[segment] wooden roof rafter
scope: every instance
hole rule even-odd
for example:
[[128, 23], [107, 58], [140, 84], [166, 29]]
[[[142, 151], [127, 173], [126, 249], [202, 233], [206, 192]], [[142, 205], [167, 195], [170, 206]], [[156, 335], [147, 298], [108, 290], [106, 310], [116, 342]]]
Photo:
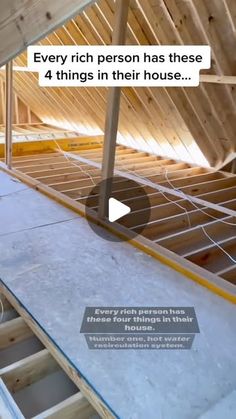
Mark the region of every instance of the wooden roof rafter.
[[[235, 80], [235, 49], [230, 48], [236, 43], [234, 11], [236, 6], [229, 0], [208, 2], [191, 0], [187, 2], [183, 0], [176, 2], [169, 0], [131, 0], [128, 21], [127, 44], [151, 45], [166, 44], [187, 45], [209, 44], [212, 49], [212, 69], [201, 74], [201, 85], [196, 88], [135, 88], [131, 87], [122, 89], [118, 141], [122, 144], [157, 154], [168, 155], [173, 158], [181, 158], [187, 161], [205, 164], [204, 157], [213, 166], [219, 167], [236, 147], [235, 133], [236, 129], [236, 101], [234, 84]], [[37, 74], [25, 73], [14, 74], [16, 88], [19, 94], [45, 122], [49, 121], [84, 134], [100, 134], [104, 132], [107, 92], [107, 88], [38, 88]], [[112, 30], [114, 22], [114, 0], [100, 0], [86, 8], [78, 15], [40, 42], [41, 45], [105, 45], [111, 42]], [[27, 66], [26, 53], [15, 59], [16, 65]], [[23, 87], [26, 83], [29, 87], [28, 91]]]

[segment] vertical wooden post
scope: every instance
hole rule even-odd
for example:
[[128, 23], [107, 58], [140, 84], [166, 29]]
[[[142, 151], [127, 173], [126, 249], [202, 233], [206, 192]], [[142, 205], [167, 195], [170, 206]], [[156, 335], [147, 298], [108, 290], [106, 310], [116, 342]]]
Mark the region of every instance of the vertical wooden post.
[[13, 102], [13, 89], [12, 91], [13, 76], [12, 61], [11, 61], [6, 64], [6, 95], [5, 93], [6, 101], [6, 109], [5, 142], [5, 161], [8, 167], [11, 168], [12, 162], [12, 124]]
[[[103, 150], [102, 172], [101, 176], [102, 182], [100, 189], [99, 204], [98, 214], [102, 218], [108, 217], [108, 205], [112, 187], [112, 179], [114, 171], [115, 156], [117, 132], [118, 127], [120, 103], [121, 91], [121, 87], [110, 87], [108, 94], [105, 128]], [[112, 43], [114, 45], [124, 45], [126, 40], [126, 34], [129, 6], [130, 0], [116, 0], [115, 21], [113, 32]]]

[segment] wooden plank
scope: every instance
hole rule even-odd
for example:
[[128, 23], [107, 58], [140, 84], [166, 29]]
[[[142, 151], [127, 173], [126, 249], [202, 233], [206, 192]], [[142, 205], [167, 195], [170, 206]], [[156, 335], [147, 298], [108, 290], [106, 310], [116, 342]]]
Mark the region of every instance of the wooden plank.
[[[9, 392], [14, 393], [50, 374], [60, 368], [48, 350], [45, 349], [4, 367], [0, 371], [0, 418], [4, 412], [4, 419], [24, 418]], [[69, 419], [88, 419], [92, 417], [98, 418], [97, 413], [91, 405], [81, 393], [76, 393], [54, 406], [53, 406], [34, 417], [39, 419], [53, 418], [64, 419], [65, 417]], [[17, 331], [22, 329], [20, 322], [30, 331], [30, 337], [34, 335], [31, 329], [23, 319], [21, 316], [14, 320], [18, 320], [18, 325], [15, 325]], [[0, 297], [2, 301], [7, 303], [13, 311], [15, 306], [14, 307], [9, 303], [0, 285]], [[0, 330], [0, 350], [4, 348], [1, 345], [3, 341], [1, 332]], [[7, 330], [9, 330], [9, 324], [15, 322], [12, 321], [7, 323]], [[28, 338], [25, 333], [23, 339]], [[12, 338], [10, 343], [14, 343]]]
[[[201, 244], [197, 247], [187, 250], [183, 255], [183, 257], [190, 258], [195, 256], [196, 254], [201, 253], [210, 249], [219, 248], [217, 249], [221, 250], [217, 245], [221, 246], [222, 247], [230, 242], [231, 243], [233, 239], [235, 241], [236, 237], [233, 231], [229, 234], [222, 235], [222, 237], [217, 240], [217, 238], [216, 240], [213, 232], [213, 234], [209, 233], [209, 228], [205, 229], [205, 227], [204, 226], [205, 231], [209, 235], [205, 236], [207, 240], [202, 244]], [[212, 240], [216, 242], [218, 244], [214, 244]], [[208, 236], [213, 239], [209, 239]], [[203, 235], [204, 233], [202, 229]], [[231, 228], [232, 230], [232, 225]]]
[[[219, 163], [216, 167], [217, 170], [225, 170], [223, 169], [227, 166], [229, 167], [230, 163], [232, 166], [236, 158], [236, 153], [234, 150], [232, 153], [232, 151], [228, 153], [227, 154], [227, 155], [224, 160], [224, 161]], [[231, 172], [234, 173], [236, 172]], [[232, 170], [232, 167], [231, 168]]]
[[[68, 170], [68, 173], [60, 174], [52, 174], [49, 176], [41, 176], [37, 177], [33, 176], [34, 177], [39, 181], [40, 181], [45, 184], [49, 185], [53, 183], [55, 184], [76, 180], [78, 181], [84, 179], [88, 179], [88, 175], [84, 172], [79, 169], [79, 166], [78, 169], [74, 168], [76, 170]], [[97, 171], [97, 174], [93, 173], [92, 177], [96, 180], [97, 178], [97, 182], [100, 175], [99, 171]], [[54, 171], [51, 172], [54, 173]]]
[[[120, 157], [128, 155], [131, 156], [136, 154], [137, 152], [137, 150], [130, 148], [126, 146], [121, 146], [117, 144], [116, 147], [116, 155]], [[91, 157], [91, 159], [94, 154], [99, 154], [101, 157], [103, 151], [102, 147], [98, 148], [100, 149], [90, 150], [75, 151], [75, 155], [77, 153], [83, 157], [87, 158]]]
[[26, 165], [28, 166], [23, 166], [18, 169], [16, 169], [20, 171], [27, 174], [32, 172], [33, 173], [34, 171], [37, 172], [41, 170], [53, 169], [66, 168], [73, 166], [73, 162], [70, 162], [66, 160], [63, 161], [65, 162], [59, 162], [55, 161], [54, 163], [43, 163], [43, 162], [37, 165], [32, 164]]
[[[168, 166], [168, 177], [170, 180], [175, 179], [180, 179], [184, 178], [187, 180], [199, 174], [205, 174], [205, 173], [204, 169], [197, 167], [193, 167], [185, 169], [182, 169], [177, 166], [178, 165], [177, 163]], [[159, 183], [166, 180], [165, 169], [161, 167], [158, 171], [158, 173], [157, 174], [155, 169], [155, 174], [151, 173], [147, 173], [144, 171], [142, 172], [145, 177], [151, 180], [153, 180]]]
[[[71, 180], [57, 183], [47, 185], [58, 191], [65, 192], [73, 190], [80, 190], [84, 191], [85, 189], [83, 188], [87, 187], [90, 188], [97, 184], [101, 179], [101, 177], [100, 176], [91, 178], [87, 176], [86, 178], [86, 175], [83, 179], [79, 180], [78, 179], [70, 181]], [[86, 188], [86, 192], [90, 190]]]
[[203, 83], [208, 83], [227, 84], [232, 84], [232, 85], [236, 84], [236, 76], [223, 76], [213, 75], [201, 74], [200, 77], [200, 82]]
[[[194, 138], [198, 138], [198, 143], [207, 159], [212, 163], [216, 155], [218, 155], [218, 150], [212, 149], [209, 145], [211, 142], [211, 136], [209, 132], [213, 130], [213, 125], [212, 121], [207, 121], [204, 127], [202, 115], [203, 111], [203, 107], [199, 99], [201, 92], [196, 89], [183, 89], [167, 88], [167, 94], [172, 100]], [[174, 25], [170, 15], [163, 2], [156, 2], [153, 8], [149, 1], [139, 3], [142, 14], [154, 36], [156, 39], [156, 43], [164, 44], [184, 44], [177, 30], [177, 24]], [[187, 42], [185, 43], [191, 45], [191, 43]]]
[[220, 277], [221, 276], [228, 281], [234, 284], [236, 284], [236, 266], [235, 265], [228, 267], [228, 268], [224, 273], [220, 273]]
[[66, 158], [62, 155], [52, 154], [52, 156], [44, 157], [43, 155], [37, 159], [35, 159], [31, 160], [30, 157], [26, 160], [20, 161], [15, 162], [14, 165], [15, 168], [20, 170], [25, 168], [33, 166], [49, 164], [54, 163], [52, 164], [57, 163], [63, 162], [61, 163], [68, 162], [69, 159]]
[[47, 410], [42, 412], [38, 415], [31, 419], [87, 419], [91, 418], [92, 415], [96, 415], [96, 412], [92, 406], [88, 402], [83, 395], [79, 392]]
[[12, 60], [6, 65], [6, 121], [5, 142], [5, 161], [8, 167], [11, 168], [12, 162], [12, 132], [13, 110], [13, 91], [12, 87], [13, 81], [12, 64]]
[[[196, 197], [196, 195], [202, 194], [209, 191], [213, 191], [221, 188], [234, 186], [236, 182], [236, 175], [229, 178], [217, 179], [210, 182], [206, 182], [197, 184], [196, 187], [192, 185], [190, 186], [184, 187], [179, 190], [170, 187], [162, 186], [161, 184], [157, 184], [136, 174], [135, 175], [115, 169], [114, 172], [117, 176], [120, 176], [131, 180], [138, 183], [143, 186], [147, 186], [155, 190], [163, 192], [183, 199], [183, 193], [185, 194], [185, 198], [194, 203], [199, 205], [211, 208], [223, 213], [231, 216], [235, 216], [235, 211], [221, 206], [210, 202], [205, 201]], [[66, 153], [66, 155], [75, 159], [86, 163], [97, 168], [101, 167], [100, 163], [94, 162], [93, 161], [76, 156], [70, 153]]]
[[7, 388], [1, 378], [0, 379], [0, 418], [3, 419], [25, 419], [18, 407], [13, 398], [10, 394]]
[[[29, 154], [55, 152], [57, 147], [56, 146], [55, 141], [51, 139], [51, 140], [36, 141], [32, 141], [13, 143], [13, 155], [16, 156], [31, 155]], [[85, 136], [83, 137], [77, 137], [66, 139], [58, 139], [56, 140], [59, 147], [66, 151], [73, 151], [86, 149], [87, 151], [88, 148], [93, 149], [97, 147], [100, 147], [103, 141], [103, 137], [99, 136]], [[0, 157], [4, 157], [4, 145], [0, 143]]]
[[18, 162], [22, 162], [30, 160], [35, 161], [33, 160], [37, 160], [41, 157], [40, 156], [44, 158], [50, 158], [54, 156], [60, 156], [60, 154], [58, 153], [48, 152], [50, 153], [43, 153], [42, 155], [39, 153], [35, 155], [34, 154], [30, 155], [26, 155], [15, 157], [13, 155], [13, 159], [12, 160], [14, 164], [17, 164]]
[[109, 410], [108, 408], [93, 390], [87, 383], [74, 367], [74, 366], [69, 363], [67, 358], [61, 353], [55, 345], [53, 341], [50, 340], [48, 336], [39, 326], [36, 322], [29, 314], [19, 302], [15, 298], [4, 285], [0, 281], [0, 291], [4, 293], [12, 305], [18, 312], [33, 332], [44, 345], [50, 352], [56, 360], [61, 367], [70, 378], [80, 390], [86, 398], [94, 407], [97, 412], [105, 419], [114, 419], [115, 417]]
[[[207, 194], [199, 195], [198, 197], [207, 201], [208, 199], [212, 202], [219, 203], [224, 201], [224, 199], [231, 199], [235, 196], [233, 188], [229, 188], [229, 189], [217, 191], [219, 192], [213, 196], [209, 192], [209, 199]], [[212, 173], [202, 175], [189, 177], [181, 179], [177, 179], [175, 184], [175, 188], [186, 184], [191, 184], [198, 183], [199, 179], [203, 180], [207, 182], [210, 179], [215, 179], [215, 175]], [[173, 196], [169, 194], [164, 194], [168, 197], [166, 199], [163, 194], [158, 192], [154, 193], [149, 192], [149, 196], [148, 196], [151, 206], [165, 203], [169, 200], [177, 201], [177, 197]], [[126, 196], [126, 192], [123, 195], [121, 194], [120, 200], [128, 205], [129, 205], [129, 200], [133, 201], [132, 202], [132, 208], [137, 210], [143, 208], [142, 202], [143, 198], [143, 193], [141, 197], [138, 193], [136, 197], [132, 192], [132, 196]], [[163, 182], [158, 182], [159, 177], [162, 180], [164, 179], [160, 176], [149, 179], [151, 179], [160, 184]], [[92, 202], [96, 201], [96, 194], [91, 201]], [[91, 205], [97, 208], [97, 203]], [[48, 184], [48, 181], [44, 182], [44, 183]], [[135, 192], [135, 189], [133, 187], [133, 191]], [[143, 189], [146, 191], [146, 188]]]
[[[50, 183], [54, 180], [52, 179], [63, 180], [69, 180], [72, 176], [71, 180], [75, 175], [75, 180], [77, 175], [79, 180], [80, 177], [86, 177], [85, 173], [82, 172], [79, 167], [74, 166], [70, 166], [66, 168], [57, 169], [36, 171], [27, 173], [30, 176], [41, 181], [46, 184]], [[92, 176], [97, 176], [101, 173], [100, 172], [99, 170], [94, 170], [92, 174]]]
[[201, 183], [189, 186], [186, 186], [180, 189], [185, 193], [191, 195], [198, 195], [200, 194], [218, 190], [223, 189], [225, 189], [229, 187], [236, 186], [236, 176], [232, 177], [213, 180], [209, 182]]
[[[224, 268], [232, 265], [232, 262], [228, 255], [225, 254], [219, 247], [212, 243], [208, 247], [200, 250], [194, 253], [187, 257], [187, 259], [209, 270], [210, 271], [215, 273]], [[236, 239], [235, 241], [236, 236], [229, 238], [219, 245], [235, 260], [236, 258]]]
[[142, 173], [145, 169], [149, 168], [149, 174], [151, 168], [152, 173], [155, 174], [155, 170], [161, 168], [159, 169], [166, 167], [168, 172], [168, 168], [172, 166], [175, 166], [175, 168], [186, 169], [190, 166], [186, 163], [174, 163], [173, 161], [169, 160], [162, 161], [160, 160], [155, 160], [157, 161], [152, 161], [148, 162], [132, 164], [133, 163], [125, 163], [123, 164], [119, 162], [115, 165], [118, 170], [127, 170], [133, 172]]
[[4, 84], [3, 80], [0, 80], [0, 119], [1, 125], [5, 126], [5, 91]]
[[[99, 216], [103, 218], [108, 216], [108, 203], [111, 192], [112, 180], [114, 170], [116, 143], [118, 125], [121, 94], [121, 87], [111, 87], [109, 90], [108, 96], [104, 139], [103, 154], [102, 171], [102, 181], [99, 202]], [[117, 0], [116, 3], [115, 22], [113, 31], [112, 44], [115, 45], [120, 45], [125, 44], [129, 6], [130, 0]]]
[[59, 0], [56, 2], [52, 0], [48, 0], [46, 5], [36, 0], [32, 0], [30, 3], [26, 0], [22, 0], [20, 4], [16, 4], [14, 0], [8, 0], [3, 2], [1, 9], [0, 38], [5, 41], [0, 44], [0, 67], [2, 66], [21, 52], [29, 45], [35, 43], [40, 39], [46, 36], [46, 34], [52, 31], [57, 27], [61, 25], [70, 18], [79, 13], [87, 6], [93, 3], [93, 0]]
[[229, 201], [227, 200], [233, 199], [236, 195], [236, 186], [231, 186], [233, 187], [228, 187], [225, 189], [216, 190], [211, 192], [208, 192], [204, 194], [199, 195], [199, 199], [200, 198], [208, 202], [220, 203], [225, 201], [225, 200]]
[[16, 362], [4, 368], [0, 369], [0, 376], [3, 380], [10, 392], [15, 393], [23, 388], [32, 384], [53, 372], [59, 370], [59, 366], [50, 353], [47, 349], [45, 349]]
[[[149, 223], [160, 219], [171, 217], [174, 215], [185, 213], [184, 208], [186, 209], [186, 212], [193, 210], [193, 206], [189, 201], [185, 200], [181, 200], [176, 203], [178, 204], [172, 203], [166, 203], [162, 204], [152, 207], [149, 217]], [[149, 208], [144, 208], [144, 209], [133, 211], [124, 218], [120, 222], [127, 227], [132, 228], [142, 224], [142, 220], [146, 218], [145, 215], [149, 213]]]
[[[128, 192], [124, 191], [124, 194], [120, 196], [120, 200], [124, 203], [129, 206], [132, 206], [132, 211], [140, 210], [145, 208], [144, 203], [144, 201], [146, 206], [146, 198], [144, 195], [142, 189], [138, 196], [131, 197], [129, 191]], [[163, 194], [157, 193], [150, 193], [152, 194], [148, 194], [148, 199], [151, 207], [158, 205], [169, 203], [171, 201], [177, 201], [176, 197], [165, 195], [167, 196], [166, 198]], [[95, 195], [86, 199], [83, 198], [79, 199], [79, 202], [82, 202], [89, 206], [90, 206], [94, 209], [97, 209], [98, 203], [98, 196]]]
[[199, 226], [199, 223], [203, 225], [212, 221], [214, 219], [211, 217], [223, 218], [223, 214], [210, 209], [207, 209], [205, 214], [198, 210], [190, 211], [187, 216], [185, 212], [181, 214], [166, 218], [150, 223], [144, 227], [142, 234], [146, 237], [157, 242], [158, 240], [175, 233], [177, 233], [188, 230], [190, 228], [188, 220], [190, 219], [191, 225], [193, 227]]
[[[149, 155], [145, 152], [142, 153], [138, 152], [123, 154], [119, 155], [117, 152], [117, 146], [116, 149], [116, 153], [117, 153], [115, 158], [116, 164], [126, 164], [138, 162], [143, 162], [152, 160], [153, 161], [158, 161], [161, 159], [157, 156], [151, 155], [149, 153]], [[91, 156], [87, 156], [88, 157], [92, 158], [92, 160], [96, 162], [96, 161], [101, 162], [102, 160], [102, 153], [100, 154], [94, 154]], [[85, 156], [83, 153], [83, 157], [87, 157]]]
[[[224, 277], [228, 275], [228, 273], [231, 277], [232, 271], [234, 272], [234, 269], [236, 269], [236, 265], [234, 264], [228, 266], [227, 267], [222, 269], [218, 271], [217, 270], [217, 275]], [[235, 284], [236, 282], [236, 274], [235, 276]]]
[[[171, 234], [163, 239], [157, 241], [157, 243], [185, 257], [188, 254], [193, 251], [200, 250], [200, 248], [209, 244], [209, 240], [200, 226], [196, 226], [188, 229], [184, 232], [180, 232], [176, 234]], [[230, 236], [233, 232], [236, 227], [236, 222], [233, 228], [234, 219], [231, 217], [225, 217], [219, 221], [211, 219], [212, 221], [203, 225], [208, 234], [217, 241], [223, 240]], [[227, 222], [232, 224], [226, 224]], [[226, 223], [220, 222], [222, 221]]]
[[[11, 305], [4, 295], [0, 293], [0, 299], [3, 306], [4, 311], [12, 310], [12, 306]], [[1, 307], [0, 309], [1, 311]]]
[[32, 332], [31, 330], [23, 320], [23, 319], [19, 317], [14, 319], [13, 319], [0, 324], [0, 349], [3, 349], [8, 347], [16, 343], [24, 340], [32, 336]]
[[16, 94], [14, 94], [14, 113], [15, 117], [13, 117], [13, 121], [15, 121], [18, 125], [19, 121], [19, 113], [18, 98]]

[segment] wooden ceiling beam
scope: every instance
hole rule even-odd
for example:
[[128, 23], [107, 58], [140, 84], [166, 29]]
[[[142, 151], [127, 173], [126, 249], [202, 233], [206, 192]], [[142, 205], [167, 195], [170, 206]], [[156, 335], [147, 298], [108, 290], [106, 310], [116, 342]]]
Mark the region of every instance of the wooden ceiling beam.
[[46, 3], [35, 0], [29, 2], [26, 0], [22, 0], [20, 3], [13, 0], [4, 0], [1, 5], [0, 34], [0, 38], [5, 41], [0, 44], [0, 67], [16, 56], [29, 45], [36, 42], [74, 16], [79, 13], [87, 6], [95, 2], [92, 0], [57, 0], [56, 2], [53, 0], [47, 0]]

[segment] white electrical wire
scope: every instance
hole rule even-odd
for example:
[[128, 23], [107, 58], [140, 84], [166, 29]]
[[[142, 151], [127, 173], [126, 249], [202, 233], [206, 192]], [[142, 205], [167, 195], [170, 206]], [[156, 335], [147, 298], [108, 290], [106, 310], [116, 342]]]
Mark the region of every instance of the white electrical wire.
[[226, 257], [227, 255], [231, 261], [236, 264], [236, 259], [233, 258], [222, 246], [213, 239], [209, 235], [206, 231], [203, 225], [200, 225], [200, 226], [202, 229], [204, 233], [209, 240], [213, 243], [224, 253], [225, 253]]
[[[166, 180], [171, 187], [173, 189], [181, 194], [185, 200], [189, 201], [195, 208], [213, 219], [228, 225], [235, 226], [236, 226], [236, 224], [235, 223], [231, 223], [220, 219], [219, 218], [209, 214], [201, 208], [197, 206], [195, 202], [191, 200], [190, 196], [188, 196], [182, 191], [177, 188], [176, 189], [170, 180], [169, 180], [168, 176], [168, 172], [166, 168], [164, 168], [164, 175]], [[95, 187], [96, 185], [91, 175], [84, 170], [77, 164], [70, 159], [61, 148], [58, 143], [54, 138], [53, 140], [57, 146], [57, 148], [69, 162], [80, 169], [83, 173], [89, 177], [92, 182]], [[210, 236], [206, 231], [203, 225], [199, 225], [199, 226], [202, 230], [208, 239], [213, 243], [228, 256], [233, 263], [236, 263], [236, 260], [211, 237]], [[191, 221], [189, 215], [189, 211], [178, 203], [179, 202], [173, 201], [167, 197], [163, 191], [159, 191], [164, 197], [169, 202], [173, 203], [184, 211], [186, 215], [188, 220], [189, 228], [191, 228]], [[135, 171], [130, 171], [132, 170], [127, 169], [128, 172], [135, 174]], [[202, 208], [206, 208], [208, 207], [204, 207]]]
[[[169, 180], [167, 171], [165, 171], [165, 177], [170, 186], [176, 191], [180, 193], [183, 197], [183, 198], [187, 200], [197, 209], [206, 215], [212, 218], [213, 219], [228, 225], [235, 226], [236, 228], [236, 223], [231, 223], [218, 218], [219, 217], [212, 216], [214, 215], [209, 214], [201, 208], [197, 206], [195, 202], [193, 201], [189, 195], [187, 195], [182, 191], [177, 188], [176, 189], [170, 180]], [[202, 208], [206, 208], [208, 207], [204, 207]]]
[[159, 191], [164, 197], [166, 200], [184, 210], [185, 213], [188, 221], [189, 228], [191, 228], [192, 227], [190, 218], [189, 213], [189, 211], [178, 203], [179, 202], [173, 201], [167, 197], [163, 191]]
[[[188, 222], [189, 228], [191, 228], [192, 227], [190, 218], [188, 210], [184, 207], [182, 206], [177, 202], [170, 199], [166, 196], [165, 192], [164, 192], [160, 190], [158, 190], [158, 193], [161, 193], [167, 201], [168, 201], [173, 204], [174, 204], [180, 208], [185, 212]], [[132, 174], [136, 174], [135, 171], [131, 171], [128, 169], [126, 170]], [[140, 176], [138, 177], [140, 177], [144, 179], [145, 179], [144, 177]]]
[[[180, 189], [175, 188], [171, 181], [168, 178], [168, 174], [166, 170], [165, 172], [165, 176], [167, 181], [171, 187], [175, 190], [179, 192], [189, 201], [199, 210], [203, 213], [218, 221], [232, 226], [236, 226], [236, 224], [234, 223], [230, 223], [223, 220], [219, 219], [216, 217], [210, 215], [206, 212], [200, 208], [192, 201], [190, 197], [184, 194], [183, 191], [178, 190]], [[232, 262], [236, 264], [236, 259], [233, 258], [224, 248], [209, 235], [205, 229], [205, 228], [202, 224], [198, 226], [202, 229], [202, 230], [206, 237], [226, 255]]]
[[[191, 197], [185, 194], [184, 193], [184, 192], [174, 187], [174, 186], [171, 182], [167, 176], [167, 172], [168, 171], [164, 172], [166, 181], [168, 182], [172, 189], [181, 194], [183, 198], [184, 199], [189, 201], [195, 208], [211, 218], [215, 220], [231, 226], [236, 226], [236, 223], [232, 223], [225, 221], [206, 212], [202, 209], [203, 208], [209, 208], [206, 206], [204, 206], [201, 208], [199, 207], [196, 204], [192, 199], [191, 201]], [[141, 178], [145, 180], [146, 178], [146, 176], [138, 174], [134, 171], [128, 170], [126, 170], [132, 174], [137, 175]], [[157, 190], [161, 193], [167, 198], [161, 190]], [[178, 204], [174, 201], [171, 201], [176, 204]], [[184, 210], [186, 209], [184, 208], [183, 208]]]
[[52, 139], [55, 143], [59, 152], [64, 156], [67, 161], [76, 167], [78, 167], [81, 171], [83, 173], [88, 177], [89, 177], [94, 187], [96, 184], [92, 176], [87, 172], [78, 164], [74, 161], [72, 161], [68, 155], [62, 149], [58, 143], [55, 139]]
[[[227, 225], [234, 226], [235, 228], [236, 224], [235, 223], [231, 223], [218, 218], [219, 217], [213, 217], [215, 216], [209, 214], [201, 208], [197, 206], [195, 202], [191, 200], [191, 197], [187, 195], [182, 191], [177, 188], [174, 187], [174, 186], [168, 177], [168, 173], [165, 167], [164, 169], [164, 175], [166, 180], [173, 190], [174, 190], [180, 193], [183, 197], [183, 199], [188, 200], [195, 208], [211, 218]], [[217, 242], [209, 235], [202, 224], [199, 225], [206, 237], [216, 246], [234, 263], [236, 263], [236, 260]], [[189, 227], [191, 227], [191, 223], [188, 211], [178, 203], [175, 201], [169, 200], [162, 191], [158, 191], [168, 200], [178, 206], [182, 208], [186, 213], [188, 219]], [[126, 170], [131, 173], [136, 174], [135, 171], [134, 171]], [[142, 178], [146, 178], [145, 177], [141, 175], [138, 176]], [[208, 207], [204, 207], [202, 208], [206, 208]]]
[[[190, 196], [188, 196], [182, 191], [177, 188], [176, 189], [170, 180], [169, 181], [167, 169], [165, 168], [164, 175], [166, 180], [171, 187], [173, 189], [181, 194], [185, 200], [189, 201], [195, 208], [213, 219], [228, 225], [236, 226], [236, 224], [234, 223], [227, 222], [209, 214], [201, 208], [197, 206], [195, 202], [191, 200]], [[74, 161], [71, 160], [61, 148], [57, 141], [53, 139], [59, 151], [66, 159], [69, 162], [80, 169], [82, 173], [89, 177], [94, 186], [96, 186], [94, 180], [91, 175], [87, 172], [79, 165]], [[198, 225], [202, 230], [208, 239], [220, 249], [224, 254], [228, 256], [233, 263], [236, 263], [235, 259], [207, 233], [203, 225]], [[177, 202], [170, 199], [166, 196], [164, 192], [159, 190], [159, 191], [164, 197], [169, 202], [173, 203], [184, 211], [187, 217], [189, 226], [191, 229], [191, 221], [189, 215], [189, 211]], [[136, 174], [135, 172], [128, 169], [126, 170], [131, 173]], [[2, 309], [3, 309], [2, 301], [1, 303]], [[139, 177], [144, 177], [143, 175]], [[202, 208], [207, 208], [206, 206]]]

